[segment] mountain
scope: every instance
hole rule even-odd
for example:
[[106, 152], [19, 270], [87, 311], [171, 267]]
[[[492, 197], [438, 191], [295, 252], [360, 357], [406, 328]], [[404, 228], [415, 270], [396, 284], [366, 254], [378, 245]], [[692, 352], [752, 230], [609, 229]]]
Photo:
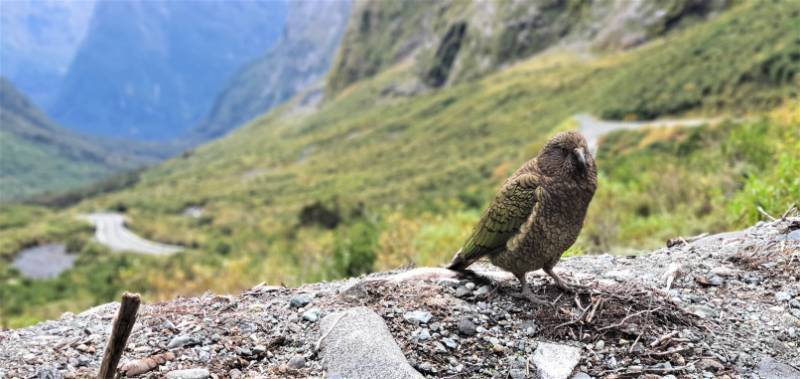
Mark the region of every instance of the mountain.
[[78, 188], [115, 173], [139, 166], [153, 160], [147, 158], [151, 154], [144, 152], [135, 153], [130, 146], [122, 148], [118, 147], [110, 148], [111, 143], [79, 135], [56, 125], [27, 98], [16, 89], [7, 79], [0, 77], [0, 201], [16, 200], [46, 192], [57, 192]]
[[234, 74], [216, 100], [210, 112], [193, 131], [197, 139], [204, 140], [215, 138], [239, 126], [290, 98], [313, 83], [321, 79], [328, 69], [350, 15], [350, 0], [317, 1], [313, 0], [297, 0], [290, 2], [284, 32], [269, 52], [248, 64]]
[[286, 15], [286, 1], [226, 1], [183, 2], [179, 1], [119, 1], [100, 2], [96, 5], [89, 30], [69, 69], [55, 105], [49, 110], [54, 119], [66, 127], [89, 134], [111, 137], [163, 140], [176, 137], [198, 122], [211, 106], [215, 95], [220, 91], [229, 75], [273, 45], [283, 29]]
[[88, 28], [95, 3], [93, 0], [70, 1], [52, 0], [41, 0], [37, 1], [3, 1], [0, 5], [0, 74], [11, 80], [37, 104], [47, 109], [56, 99], [61, 82]]
[[672, 30], [700, 21], [717, 14], [728, 6], [728, 1], [681, 0], [662, 3], [651, 1], [592, 1], [536, 0], [519, 2], [509, 1], [461, 2], [457, 1], [419, 2], [412, 7], [400, 2], [360, 1], [343, 39], [343, 45], [328, 77], [327, 92], [336, 93], [355, 81], [370, 77], [403, 60], [413, 60], [419, 81], [433, 87], [470, 79], [555, 46], [570, 46], [588, 52], [634, 47]]

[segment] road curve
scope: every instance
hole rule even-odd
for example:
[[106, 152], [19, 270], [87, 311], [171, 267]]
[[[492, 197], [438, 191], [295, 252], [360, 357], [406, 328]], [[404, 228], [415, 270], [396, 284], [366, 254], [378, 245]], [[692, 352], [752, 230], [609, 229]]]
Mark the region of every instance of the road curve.
[[168, 255], [181, 251], [182, 247], [174, 245], [169, 245], [147, 240], [135, 234], [124, 226], [125, 219], [122, 214], [114, 213], [94, 213], [83, 216], [95, 226], [95, 239], [100, 243], [115, 251], [124, 251], [155, 255]]
[[666, 119], [660, 120], [636, 121], [611, 121], [601, 120], [591, 115], [585, 114], [579, 114], [574, 116], [580, 131], [586, 138], [592, 152], [596, 151], [599, 138], [603, 135], [616, 130], [625, 129], [635, 129], [647, 126], [660, 127], [669, 127], [682, 126], [693, 127], [712, 122], [719, 121], [715, 119], [676, 119], [670, 120]]

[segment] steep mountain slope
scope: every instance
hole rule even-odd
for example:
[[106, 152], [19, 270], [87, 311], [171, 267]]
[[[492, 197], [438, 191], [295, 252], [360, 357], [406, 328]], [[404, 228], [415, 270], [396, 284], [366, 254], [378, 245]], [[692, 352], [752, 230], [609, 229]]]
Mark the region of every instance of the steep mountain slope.
[[270, 47], [278, 37], [284, 25], [286, 1], [226, 2], [220, 1], [187, 2], [113, 1], [97, 3], [87, 36], [76, 56], [65, 79], [59, 98], [50, 113], [61, 125], [90, 134], [118, 137], [131, 137], [154, 140], [174, 137], [196, 124], [210, 107], [214, 97], [222, 87], [226, 78], [236, 69]]
[[113, 173], [140, 165], [148, 161], [145, 157], [125, 152], [130, 149], [111, 149], [101, 146], [100, 141], [78, 135], [56, 125], [6, 79], [0, 76], [0, 201], [5, 201], [50, 191], [60, 191], [78, 187]]
[[12, 81], [37, 104], [46, 109], [56, 100], [61, 82], [88, 28], [95, 1], [91, 0], [73, 1], [42, 0], [38, 1], [0, 1], [0, 76], [4, 76]]
[[205, 140], [215, 138], [222, 135], [283, 102], [320, 79], [327, 72], [350, 14], [350, 0], [334, 0], [328, 1], [299, 0], [290, 2], [284, 32], [272, 48], [263, 56], [250, 63], [235, 73], [216, 100], [210, 112], [192, 132], [198, 139]]
[[327, 92], [335, 93], [357, 80], [370, 77], [405, 59], [413, 59], [419, 81], [429, 86], [436, 87], [481, 75], [502, 66], [558, 45], [566, 45], [589, 50], [599, 49], [606, 50], [636, 46], [676, 28], [702, 20], [726, 8], [728, 1], [679, 0], [666, 2], [644, 1], [566, 1], [554, 0], [516, 1], [444, 1], [416, 3], [412, 6], [399, 2], [359, 1], [328, 80]]

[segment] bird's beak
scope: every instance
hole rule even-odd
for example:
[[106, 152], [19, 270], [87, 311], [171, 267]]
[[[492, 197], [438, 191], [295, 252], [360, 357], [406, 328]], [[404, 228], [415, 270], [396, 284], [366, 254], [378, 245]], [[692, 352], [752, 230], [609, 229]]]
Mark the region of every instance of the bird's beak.
[[586, 170], [587, 166], [586, 158], [585, 156], [585, 152], [583, 148], [577, 148], [573, 150], [574, 155], [578, 162], [580, 167], [579, 167], [582, 171]]

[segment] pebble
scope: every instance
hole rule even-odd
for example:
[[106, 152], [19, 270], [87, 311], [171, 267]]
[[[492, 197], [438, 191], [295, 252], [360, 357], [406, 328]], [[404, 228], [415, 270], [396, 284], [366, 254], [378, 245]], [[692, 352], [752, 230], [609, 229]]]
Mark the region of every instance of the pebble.
[[800, 300], [796, 299], [792, 299], [789, 303], [790, 307], [798, 309], [800, 309]]
[[304, 321], [314, 322], [318, 321], [319, 318], [321, 314], [321, 310], [318, 308], [311, 308], [303, 313], [302, 317]]
[[405, 320], [410, 322], [414, 324], [427, 324], [432, 318], [432, 313], [425, 311], [418, 310], [414, 311], [406, 312], [403, 316]]
[[483, 285], [485, 286], [481, 286], [476, 292], [475, 290], [475, 296], [482, 296], [489, 293], [491, 291], [491, 287], [488, 285]]
[[173, 371], [166, 374], [166, 379], [207, 379], [210, 375], [209, 370], [204, 368], [196, 368], [192, 369], [177, 370]]
[[191, 346], [199, 344], [199, 342], [195, 337], [184, 335], [180, 335], [182, 336], [177, 336], [171, 339], [167, 347], [169, 349], [179, 348], [182, 347]]
[[458, 325], [458, 329], [460, 334], [467, 336], [473, 336], [477, 334], [477, 329], [475, 325], [469, 318], [464, 317], [459, 320]]
[[300, 369], [306, 366], [306, 361], [304, 357], [300, 355], [296, 355], [290, 359], [287, 364], [289, 368], [294, 369]]
[[450, 338], [446, 338], [442, 339], [442, 341], [445, 346], [451, 349], [455, 349], [458, 345], [458, 343], [452, 339]]
[[305, 294], [300, 294], [293, 296], [290, 300], [290, 306], [294, 307], [299, 308], [303, 307], [308, 304], [311, 303], [312, 299], [311, 295]]
[[472, 282], [467, 282], [465, 285], [465, 287], [469, 290], [471, 290], [475, 288], [475, 284]]
[[456, 289], [455, 296], [461, 298], [459, 297], [464, 297], [470, 294], [471, 292], [471, 290], [464, 286], [461, 286]]
[[430, 339], [431, 335], [428, 328], [423, 328], [415, 331], [413, 334], [420, 341], [425, 341]]
[[787, 301], [792, 299], [792, 295], [789, 293], [784, 291], [780, 291], [780, 292], [775, 293], [775, 299], [780, 302], [782, 302]]

